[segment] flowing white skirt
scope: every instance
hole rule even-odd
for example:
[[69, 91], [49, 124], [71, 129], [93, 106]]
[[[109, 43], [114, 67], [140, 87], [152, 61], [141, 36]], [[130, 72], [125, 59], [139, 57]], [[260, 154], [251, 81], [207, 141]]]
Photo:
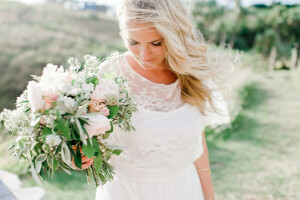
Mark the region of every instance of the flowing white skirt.
[[97, 187], [96, 200], [204, 200], [203, 194], [199, 177], [196, 170], [194, 164], [191, 164], [184, 173], [184, 174], [180, 176], [170, 180], [157, 182], [151, 182], [132, 180], [125, 177], [119, 176], [114, 176], [114, 180], [111, 182], [109, 182], [102, 187]]

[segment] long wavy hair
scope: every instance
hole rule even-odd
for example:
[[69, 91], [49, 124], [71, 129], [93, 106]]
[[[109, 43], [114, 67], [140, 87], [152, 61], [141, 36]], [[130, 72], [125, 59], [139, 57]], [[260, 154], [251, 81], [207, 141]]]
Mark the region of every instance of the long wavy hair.
[[129, 22], [147, 23], [152, 24], [156, 29], [156, 30], [164, 39], [167, 66], [175, 73], [179, 80], [181, 85], [181, 95], [183, 100], [188, 103], [197, 107], [201, 113], [205, 114], [206, 105], [206, 101], [208, 101], [211, 107], [218, 112], [213, 104], [212, 95], [212, 89], [208, 87], [205, 81], [209, 80], [213, 80], [220, 74], [224, 73], [228, 68], [228, 63], [215, 59], [209, 59], [207, 45], [200, 31], [195, 28], [191, 22], [187, 10], [181, 0], [122, 0], [119, 4], [117, 10], [117, 15], [119, 20], [120, 32], [123, 39], [124, 39], [126, 32], [131, 28], [127, 26]]

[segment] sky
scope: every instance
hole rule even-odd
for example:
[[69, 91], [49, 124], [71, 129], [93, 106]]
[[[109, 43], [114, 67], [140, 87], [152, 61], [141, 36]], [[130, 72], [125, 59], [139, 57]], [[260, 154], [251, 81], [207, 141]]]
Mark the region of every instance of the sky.
[[[269, 5], [272, 1], [272, 0], [241, 0], [242, 5], [245, 6], [249, 6], [253, 4], [259, 4], [261, 3]], [[47, 0], [14, 0], [16, 1], [23, 2], [27, 4], [34, 4], [39, 3], [43, 3]], [[280, 2], [284, 4], [300, 4], [300, 0], [274, 0], [276, 2]], [[98, 2], [102, 2], [108, 4], [108, 5], [112, 5], [117, 4], [118, 0], [98, 0]], [[222, 5], [227, 5], [231, 2], [234, 2], [234, 0], [216, 0]], [[196, 0], [185, 0], [188, 1], [198, 1]]]

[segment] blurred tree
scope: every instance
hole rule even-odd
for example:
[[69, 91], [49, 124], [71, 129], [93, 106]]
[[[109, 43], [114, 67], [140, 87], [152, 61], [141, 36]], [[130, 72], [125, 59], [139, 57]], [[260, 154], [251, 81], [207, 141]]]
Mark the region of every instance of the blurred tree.
[[225, 42], [231, 46], [243, 50], [249, 50], [253, 48], [267, 56], [270, 54], [271, 48], [274, 45], [278, 51], [278, 57], [290, 57], [290, 51], [296, 44], [300, 44], [300, 6], [290, 6], [282, 5], [278, 3], [274, 3], [270, 6], [262, 5], [253, 6], [246, 8], [241, 7], [240, 0], [233, 0], [235, 3], [235, 8], [234, 10], [218, 5], [215, 0], [208, 1], [198, 1], [195, 5], [193, 14], [194, 14], [197, 26], [202, 32], [207, 40], [223, 46]]

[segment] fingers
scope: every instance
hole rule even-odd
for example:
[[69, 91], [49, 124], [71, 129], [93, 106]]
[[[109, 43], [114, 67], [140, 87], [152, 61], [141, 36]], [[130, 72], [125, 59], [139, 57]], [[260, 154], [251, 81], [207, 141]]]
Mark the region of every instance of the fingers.
[[82, 165], [82, 169], [86, 169], [92, 165], [94, 160], [95, 159], [91, 159], [90, 161], [83, 164]]
[[74, 157], [71, 162], [74, 168], [74, 169], [79, 170], [87, 169], [88, 167], [92, 165], [95, 157], [94, 155], [93, 157], [89, 159], [87, 156], [82, 156], [82, 167], [81, 169], [77, 167], [74, 161]]
[[[83, 155], [83, 152], [81, 147], [78, 149], [80, 149], [80, 153], [82, 154], [81, 158], [82, 162], [82, 168], [80, 169], [75, 165], [74, 159], [73, 157], [71, 164], [72, 162], [73, 167], [77, 170], [78, 170], [86, 169], [92, 165], [95, 157], [94, 155], [92, 158], [88, 158], [87, 156]], [[72, 146], [72, 147], [75, 152], [77, 151], [77, 147], [76, 146]]]
[[96, 157], [94, 155], [92, 158], [88, 158], [88, 157], [84, 155], [85, 156], [81, 156], [82, 162], [83, 163], [88, 162]]

